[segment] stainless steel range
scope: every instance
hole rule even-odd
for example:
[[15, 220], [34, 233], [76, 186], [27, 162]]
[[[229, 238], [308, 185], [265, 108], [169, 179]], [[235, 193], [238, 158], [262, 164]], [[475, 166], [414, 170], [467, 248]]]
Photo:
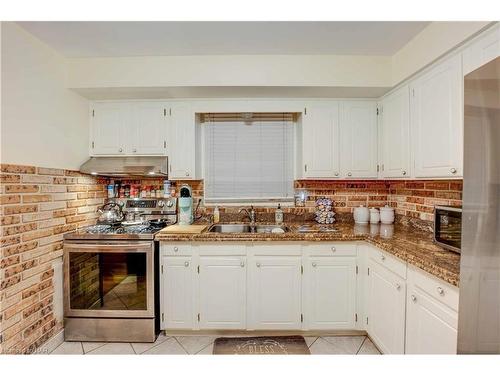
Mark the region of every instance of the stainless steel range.
[[112, 225], [102, 224], [82, 228], [64, 236], [64, 291], [65, 337], [66, 341], [105, 341], [154, 342], [159, 331], [159, 247], [153, 236], [165, 226], [176, 222], [176, 198], [154, 199], [144, 199], [114, 199], [122, 208], [126, 221]]

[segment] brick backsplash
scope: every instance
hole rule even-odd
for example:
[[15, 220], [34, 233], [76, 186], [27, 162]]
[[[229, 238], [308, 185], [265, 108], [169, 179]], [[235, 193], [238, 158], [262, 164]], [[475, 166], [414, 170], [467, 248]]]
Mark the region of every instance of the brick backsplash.
[[0, 353], [29, 353], [33, 351], [61, 330], [63, 326], [62, 320], [55, 315], [54, 304], [61, 306], [62, 301], [54, 301], [54, 264], [60, 261], [63, 251], [62, 237], [64, 233], [72, 231], [81, 226], [95, 224], [98, 206], [103, 204], [106, 195], [105, 186], [106, 181], [95, 177], [68, 170], [27, 166], [2, 164], [0, 168], [1, 239], [0, 258], [0, 331], [2, 338], [0, 345]]

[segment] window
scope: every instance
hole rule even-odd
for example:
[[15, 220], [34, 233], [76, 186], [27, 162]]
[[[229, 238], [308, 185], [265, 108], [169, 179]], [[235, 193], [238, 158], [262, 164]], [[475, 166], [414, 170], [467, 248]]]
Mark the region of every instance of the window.
[[201, 116], [204, 128], [205, 154], [205, 202], [229, 202], [283, 200], [293, 198], [293, 175], [294, 115], [289, 113], [260, 113], [239, 114], [205, 114]]

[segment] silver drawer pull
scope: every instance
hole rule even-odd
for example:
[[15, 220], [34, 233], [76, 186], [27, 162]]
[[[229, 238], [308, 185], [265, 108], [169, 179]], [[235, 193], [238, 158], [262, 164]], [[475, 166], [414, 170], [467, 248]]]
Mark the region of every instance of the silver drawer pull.
[[173, 248], [174, 252], [178, 252], [178, 247], [175, 247]]
[[189, 263], [187, 260], [184, 264], [185, 267], [189, 267]]
[[440, 287], [437, 287], [438, 294], [440, 295], [444, 295], [444, 289]]
[[450, 171], [452, 174], [456, 174], [457, 173], [457, 169], [455, 168], [451, 168]]
[[256, 266], [260, 268], [261, 266], [262, 265], [258, 262], [257, 261]]
[[396, 284], [396, 286], [395, 284], [396, 290], [400, 290], [401, 289], [401, 285], [400, 284]]
[[245, 265], [246, 264], [242, 261], [240, 264], [240, 267], [244, 267]]
[[415, 295], [411, 295], [411, 300], [414, 302], [416, 302], [417, 299]]
[[336, 249], [333, 245], [331, 248], [332, 253], [333, 252], [337, 251], [336, 250]]
[[381, 260], [384, 261], [385, 260], [385, 256], [383, 255], [381, 255]]
[[317, 265], [314, 261], [312, 264], [313, 267], [316, 267]]

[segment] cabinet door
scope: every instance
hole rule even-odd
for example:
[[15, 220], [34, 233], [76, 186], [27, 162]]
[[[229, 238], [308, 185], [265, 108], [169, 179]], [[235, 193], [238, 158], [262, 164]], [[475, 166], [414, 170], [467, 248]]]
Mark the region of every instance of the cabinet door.
[[405, 281], [384, 267], [377, 264], [371, 260], [368, 260], [368, 266], [369, 274], [367, 278], [367, 330], [371, 338], [384, 354], [404, 354], [405, 332], [405, 292], [406, 286]]
[[169, 179], [191, 179], [195, 178], [196, 143], [196, 131], [195, 114], [193, 109], [189, 103], [181, 102], [176, 102], [171, 105], [169, 122], [167, 136], [167, 154], [169, 157], [169, 166], [170, 164], [169, 175]]
[[382, 162], [380, 168], [382, 177], [387, 178], [395, 177], [408, 178], [410, 175], [410, 154], [409, 123], [410, 119], [409, 104], [409, 86], [405, 86], [385, 97], [382, 101], [380, 109], [381, 111], [380, 117], [381, 121], [382, 151], [381, 149]]
[[341, 143], [340, 164], [342, 176], [347, 178], [368, 177], [377, 177], [377, 120], [376, 115], [377, 111], [375, 102], [353, 101], [341, 103], [340, 130], [340, 139]]
[[128, 141], [127, 150], [127, 154], [134, 155], [164, 155], [166, 151], [167, 112], [164, 103], [153, 103], [142, 102], [133, 104], [132, 111], [133, 109], [132, 125], [129, 133], [130, 137]]
[[191, 257], [175, 257], [163, 256], [162, 261], [163, 268], [161, 285], [162, 301], [162, 329], [194, 329], [193, 308], [194, 286], [194, 268]]
[[91, 139], [91, 153], [94, 155], [123, 155], [126, 153], [125, 146], [127, 134], [130, 126], [130, 106], [125, 103], [116, 103], [93, 103], [91, 110], [91, 128], [92, 132]]
[[461, 60], [459, 54], [442, 63], [437, 66], [423, 76], [414, 81], [410, 87], [411, 91], [411, 137], [413, 145], [414, 161], [414, 177], [455, 177], [462, 176], [463, 171], [462, 164], [463, 152], [462, 148], [463, 142], [463, 98], [463, 82], [461, 70]]
[[301, 257], [285, 256], [279, 257], [265, 256], [253, 258], [249, 266], [251, 274], [249, 303], [251, 320], [248, 328], [255, 329], [300, 329], [301, 325]]
[[326, 178], [339, 177], [339, 120], [338, 103], [330, 102], [308, 104], [306, 111], [303, 116], [302, 131], [302, 135], [303, 145], [302, 149], [303, 155], [303, 176], [306, 178]]
[[356, 285], [356, 258], [352, 257], [314, 257], [307, 260], [304, 277], [306, 285], [306, 290], [304, 311], [305, 321], [308, 329], [355, 329]]
[[199, 285], [200, 317], [200, 329], [242, 329], [246, 328], [246, 270], [245, 257], [236, 257], [202, 256], [200, 259], [200, 268], [198, 281]]
[[406, 354], [456, 354], [457, 350], [457, 334], [458, 314], [443, 304], [413, 286], [408, 291], [406, 330]]

